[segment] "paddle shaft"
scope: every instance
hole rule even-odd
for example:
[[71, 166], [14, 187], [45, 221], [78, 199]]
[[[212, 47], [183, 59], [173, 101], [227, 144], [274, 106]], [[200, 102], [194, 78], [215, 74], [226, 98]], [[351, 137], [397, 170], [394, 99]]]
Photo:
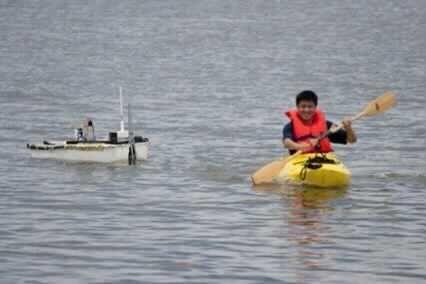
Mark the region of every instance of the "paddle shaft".
[[[334, 133], [343, 128], [343, 124], [342, 123], [338, 125], [337, 128], [331, 129], [331, 128], [329, 129], [317, 138], [319, 140], [323, 139], [333, 133]], [[358, 115], [350, 119], [351, 123], [352, 122], [362, 117], [362, 115]]]
[[[331, 128], [329, 129], [317, 138], [319, 140], [323, 139], [329, 135], [336, 132], [344, 127], [342, 122], [341, 124], [339, 124], [337, 128], [331, 129]], [[349, 119], [352, 123], [353, 122], [365, 116], [365, 111], [363, 111], [354, 116]]]

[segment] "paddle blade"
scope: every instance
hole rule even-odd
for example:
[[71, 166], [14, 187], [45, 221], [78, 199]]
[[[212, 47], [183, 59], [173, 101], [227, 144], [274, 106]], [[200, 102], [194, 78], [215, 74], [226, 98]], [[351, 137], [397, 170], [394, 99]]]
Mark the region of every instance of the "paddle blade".
[[287, 159], [280, 159], [282, 160], [277, 160], [269, 163], [254, 173], [251, 177], [252, 181], [254, 185], [264, 184], [268, 184], [273, 183], [273, 179], [277, 176], [286, 163]]
[[271, 162], [258, 170], [251, 177], [252, 181], [254, 185], [266, 184], [270, 184], [274, 182], [274, 178], [278, 175], [281, 170], [289, 160], [294, 158], [302, 153], [302, 151], [298, 151], [292, 155], [288, 156], [285, 158]]
[[370, 102], [365, 108], [362, 113], [363, 115], [361, 116], [371, 116], [375, 115], [380, 114], [392, 108], [396, 103], [396, 98], [394, 93], [390, 91], [385, 92], [382, 96], [381, 96]]

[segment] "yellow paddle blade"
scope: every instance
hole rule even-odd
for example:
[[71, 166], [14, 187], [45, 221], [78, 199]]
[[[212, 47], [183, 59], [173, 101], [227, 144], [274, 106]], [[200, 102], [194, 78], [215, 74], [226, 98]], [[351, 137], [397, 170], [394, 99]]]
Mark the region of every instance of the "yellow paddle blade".
[[395, 106], [396, 102], [396, 98], [394, 93], [390, 91], [387, 91], [386, 93], [372, 101], [366, 106], [362, 112], [362, 116], [371, 116], [379, 114], [384, 112]]
[[254, 173], [251, 177], [252, 181], [254, 185], [266, 184], [270, 184], [274, 182], [274, 178], [278, 175], [281, 170], [289, 160], [293, 158], [301, 153], [301, 151], [299, 151], [294, 154], [287, 157], [279, 160], [273, 161], [264, 166]]
[[282, 160], [277, 160], [269, 163], [254, 173], [251, 177], [252, 181], [254, 185], [264, 184], [268, 184], [273, 183], [273, 179], [277, 176], [286, 163], [286, 159], [280, 159]]

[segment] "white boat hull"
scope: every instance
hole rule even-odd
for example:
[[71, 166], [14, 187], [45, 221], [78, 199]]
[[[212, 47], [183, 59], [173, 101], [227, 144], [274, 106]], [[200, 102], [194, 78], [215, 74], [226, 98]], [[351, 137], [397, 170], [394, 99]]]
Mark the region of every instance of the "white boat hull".
[[[81, 162], [89, 162], [110, 163], [128, 160], [129, 150], [129, 144], [101, 144], [97, 146], [92, 144], [80, 143], [76, 145], [66, 145], [62, 148], [42, 149], [30, 149], [32, 158], [47, 159], [51, 159]], [[148, 157], [148, 150], [149, 142], [140, 142], [135, 144], [137, 160], [146, 160]]]

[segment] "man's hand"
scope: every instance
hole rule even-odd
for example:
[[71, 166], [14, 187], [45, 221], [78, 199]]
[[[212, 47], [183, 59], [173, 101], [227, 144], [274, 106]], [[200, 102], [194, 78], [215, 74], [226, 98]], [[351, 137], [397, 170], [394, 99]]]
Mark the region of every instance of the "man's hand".
[[310, 138], [309, 141], [309, 143], [311, 147], [315, 147], [319, 142], [319, 139], [317, 138]]
[[351, 129], [352, 121], [350, 118], [344, 118], [342, 121], [343, 128], [346, 130]]
[[319, 139], [315, 138], [311, 138], [305, 142], [301, 143], [298, 144], [302, 146], [298, 148], [302, 151], [304, 152], [308, 152], [314, 150], [315, 146], [319, 143]]
[[342, 122], [343, 127], [345, 130], [347, 134], [347, 142], [350, 143], [355, 143], [357, 140], [356, 134], [352, 128], [352, 120], [349, 118], [344, 118]]

